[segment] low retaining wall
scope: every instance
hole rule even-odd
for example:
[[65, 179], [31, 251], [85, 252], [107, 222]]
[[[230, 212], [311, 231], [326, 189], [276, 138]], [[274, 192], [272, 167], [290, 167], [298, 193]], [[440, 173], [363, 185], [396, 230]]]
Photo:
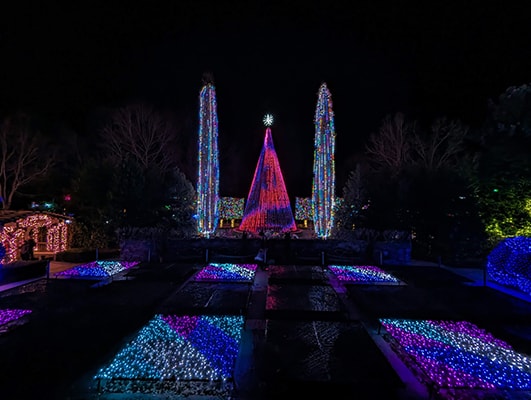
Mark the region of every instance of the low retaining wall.
[[[266, 242], [268, 249], [268, 257], [282, 263], [288, 260], [307, 260], [320, 263], [324, 255], [325, 262], [355, 262], [364, 261], [376, 263], [399, 264], [408, 264], [411, 259], [411, 242], [374, 242], [371, 248], [369, 241], [359, 240], [348, 241], [334, 240], [278, 239], [271, 239]], [[150, 240], [124, 240], [120, 247], [121, 252], [120, 259], [153, 262], [203, 262], [215, 256], [253, 259], [262, 245], [261, 239], [233, 239], [221, 238], [203, 239], [165, 239], [163, 243]]]
[[411, 260], [411, 242], [407, 241], [401, 242], [384, 242], [378, 241], [373, 243], [372, 257], [375, 262], [381, 264], [395, 264], [400, 265], [409, 264]]
[[0, 284], [4, 284], [42, 277], [46, 276], [48, 264], [47, 259], [42, 261], [28, 262], [16, 262], [0, 266]]

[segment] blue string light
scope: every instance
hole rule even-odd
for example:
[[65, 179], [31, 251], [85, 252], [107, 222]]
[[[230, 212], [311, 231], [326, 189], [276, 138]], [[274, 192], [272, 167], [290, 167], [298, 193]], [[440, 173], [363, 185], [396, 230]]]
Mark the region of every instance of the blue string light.
[[487, 270], [489, 277], [500, 284], [516, 288], [531, 296], [531, 238], [519, 236], [504, 239], [490, 253], [487, 258]]
[[359, 266], [337, 265], [329, 265], [328, 267], [340, 281], [363, 283], [397, 283], [401, 282], [397, 278], [375, 266]]
[[256, 264], [243, 264], [221, 263], [210, 263], [199, 271], [195, 278], [196, 281], [240, 281], [249, 282], [253, 281], [257, 266]]

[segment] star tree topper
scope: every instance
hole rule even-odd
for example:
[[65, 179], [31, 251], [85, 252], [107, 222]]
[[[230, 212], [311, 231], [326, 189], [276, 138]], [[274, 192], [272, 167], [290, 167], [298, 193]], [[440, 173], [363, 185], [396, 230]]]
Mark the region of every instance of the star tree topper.
[[263, 122], [266, 127], [268, 127], [272, 126], [273, 122], [273, 115], [271, 114], [266, 114], [263, 118]]

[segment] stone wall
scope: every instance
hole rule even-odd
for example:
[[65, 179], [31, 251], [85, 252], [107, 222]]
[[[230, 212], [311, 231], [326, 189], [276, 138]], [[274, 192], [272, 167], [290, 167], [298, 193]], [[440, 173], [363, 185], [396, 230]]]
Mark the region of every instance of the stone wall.
[[410, 263], [411, 259], [411, 241], [377, 241], [373, 243], [372, 255], [373, 261], [379, 264], [388, 264], [405, 265]]
[[46, 276], [48, 265], [47, 259], [42, 261], [19, 261], [2, 265], [0, 263], [0, 284], [4, 284]]
[[[377, 263], [381, 260], [385, 264], [408, 264], [411, 259], [411, 242], [385, 241], [374, 242], [371, 247], [370, 242], [363, 240], [354, 240], [350, 241], [332, 240], [276, 239], [269, 239], [267, 243], [269, 257], [281, 262], [288, 259], [295, 260], [307, 260], [320, 263], [324, 255], [326, 262], [350, 262], [365, 261]], [[260, 239], [232, 239], [224, 238], [202, 239], [173, 239], [167, 238], [162, 241], [148, 240], [125, 240], [121, 242], [121, 252], [120, 259], [157, 262], [203, 262], [218, 257], [247, 259], [252, 260], [262, 245]]]
[[127, 239], [120, 242], [120, 259], [126, 261], [141, 261], [150, 262], [158, 259], [160, 253], [156, 242], [152, 240]]

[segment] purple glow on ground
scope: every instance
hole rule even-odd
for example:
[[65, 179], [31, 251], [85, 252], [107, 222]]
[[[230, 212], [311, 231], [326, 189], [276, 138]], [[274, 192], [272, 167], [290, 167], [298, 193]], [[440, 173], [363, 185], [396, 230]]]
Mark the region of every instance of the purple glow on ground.
[[2, 309], [4, 310], [0, 310], [0, 326], [8, 323], [18, 319], [32, 312], [31, 310], [17, 309]]
[[222, 263], [210, 263], [199, 271], [195, 278], [196, 281], [247, 281], [249, 282], [253, 280], [257, 266], [256, 264], [244, 264]]
[[113, 261], [103, 260], [101, 261], [96, 261], [85, 264], [78, 265], [64, 271], [57, 273], [56, 276], [66, 277], [89, 278], [104, 278], [112, 276], [118, 273], [122, 272], [135, 266], [140, 263], [137, 261]]
[[358, 266], [336, 265], [329, 265], [328, 267], [340, 281], [356, 283], [401, 283], [397, 278], [375, 266]]
[[497, 338], [467, 321], [444, 321], [389, 319], [381, 319], [380, 321], [389, 334], [397, 341], [408, 356], [413, 358], [422, 371], [440, 388], [512, 389], [531, 390], [531, 356], [513, 351], [509, 344]]

